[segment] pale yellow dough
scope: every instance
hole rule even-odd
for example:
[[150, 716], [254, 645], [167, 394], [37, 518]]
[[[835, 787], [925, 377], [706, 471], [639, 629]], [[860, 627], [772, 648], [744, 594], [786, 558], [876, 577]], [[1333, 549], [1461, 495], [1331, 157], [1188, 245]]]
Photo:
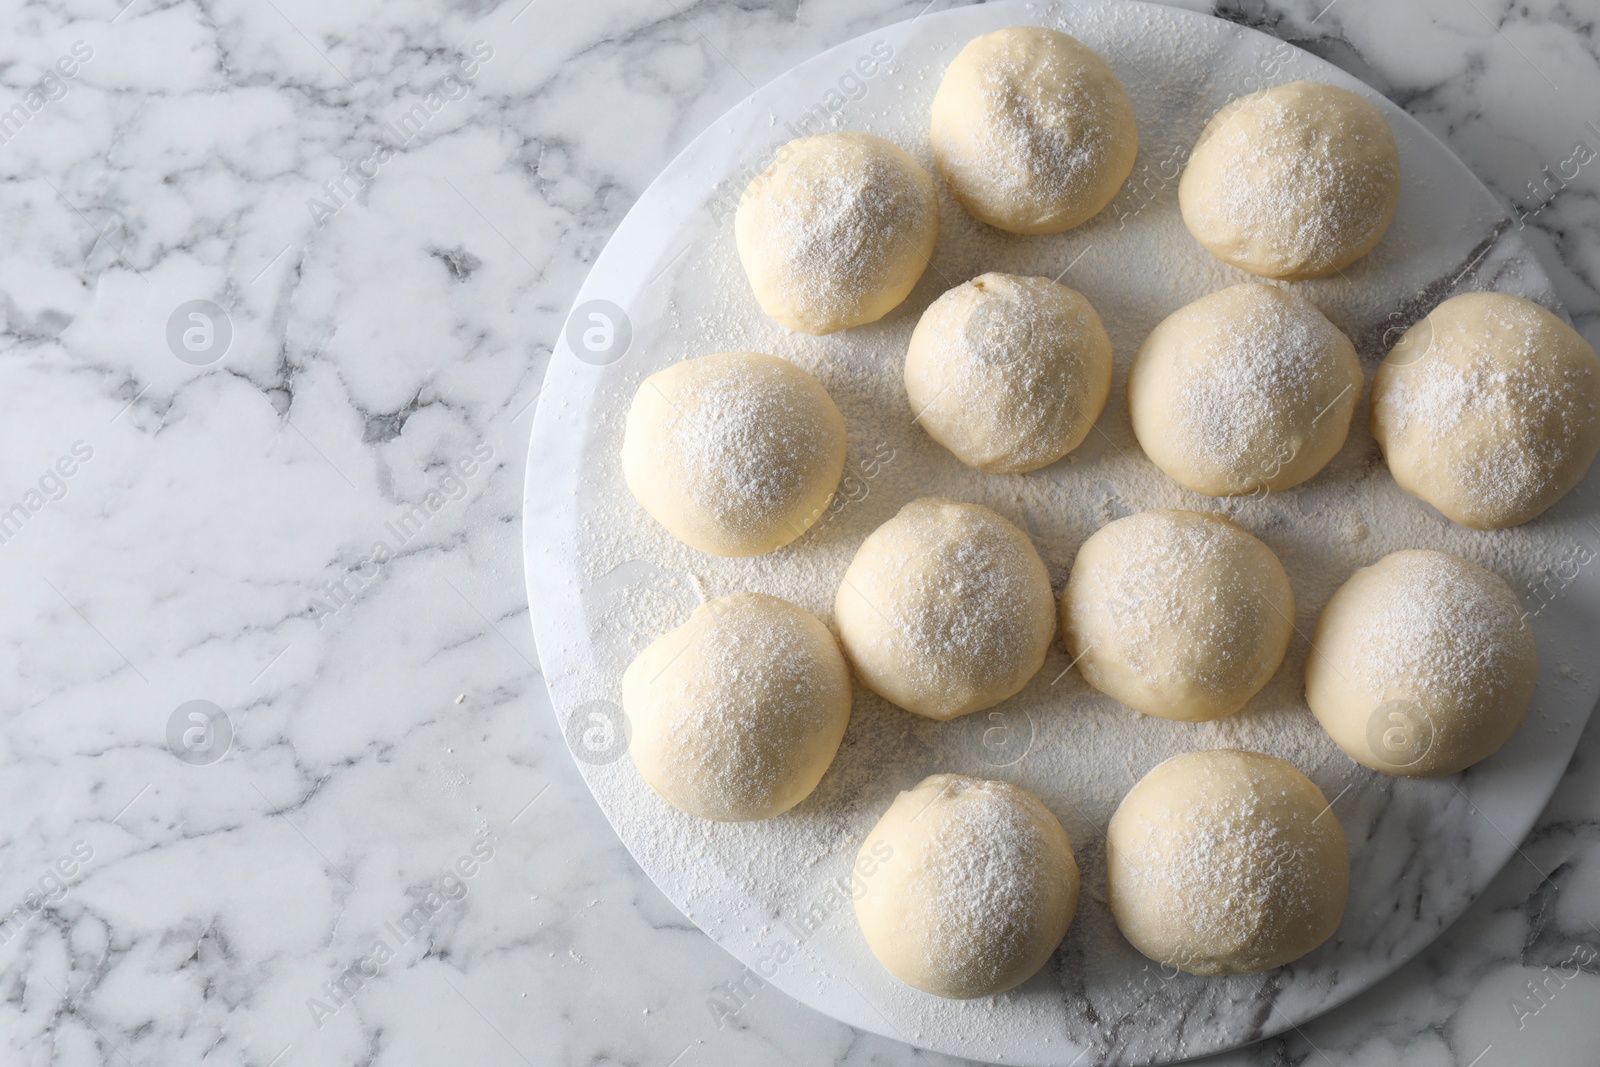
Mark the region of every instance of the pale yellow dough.
[[969, 42], [949, 65], [933, 101], [930, 134], [937, 165], [953, 195], [978, 220], [1016, 234], [1050, 234], [1072, 228], [1090, 219], [1112, 201], [1132, 170], [1139, 146], [1132, 103], [1109, 65], [1095, 52], [1065, 33], [1040, 27], [1018, 26], [987, 33]]
[[1137, 950], [1164, 966], [1199, 975], [1255, 974], [1289, 963], [1324, 943], [1340, 925], [1348, 893], [1350, 869], [1347, 843], [1340, 822], [1317, 786], [1291, 764], [1270, 755], [1232, 750], [1211, 750], [1182, 754], [1158, 765], [1130, 790], [1111, 819], [1107, 832], [1107, 900], [1119, 929]]
[[938, 773], [899, 795], [864, 841], [851, 879], [861, 933], [876, 957], [893, 976], [916, 988], [941, 997], [966, 999], [989, 996], [1017, 986], [1037, 972], [1055, 952], [1073, 920], [1079, 897], [1079, 874], [1066, 830], [1036, 796], [1009, 783]]
[[1325, 276], [1350, 265], [1375, 247], [1388, 228], [1399, 202], [1401, 174], [1397, 144], [1388, 122], [1377, 107], [1355, 92], [1326, 84], [1298, 81], [1241, 97], [1217, 112], [1202, 132], [1179, 181], [1179, 205], [1187, 227], [1198, 242], [1219, 259], [1257, 275], [1288, 280]]
[[1026, 534], [988, 507], [925, 497], [911, 502], [865, 539], [845, 574], [835, 599], [835, 619], [844, 648], [864, 685], [903, 709], [935, 719], [949, 719], [987, 708], [1018, 692], [1042, 666], [1055, 628], [1053, 596], [1046, 567]]
[[1141, 713], [1181, 721], [1207, 721], [1237, 712], [1266, 684], [1283, 660], [1293, 631], [1294, 605], [1287, 574], [1271, 548], [1222, 516], [1177, 510], [1153, 510], [1115, 520], [1090, 537], [1079, 550], [1060, 603], [1061, 629], [1068, 652], [1089, 684]]
[[1391, 554], [1356, 572], [1332, 597], [1320, 616], [1306, 667], [1306, 699], [1313, 712], [1335, 742], [1355, 761], [1388, 774], [1429, 777], [1457, 772], [1496, 752], [1516, 731], [1526, 716], [1537, 680], [1538, 658], [1532, 631], [1526, 625], [1517, 595], [1505, 581], [1477, 564], [1443, 552], [1408, 549]]
[[679, 540], [707, 554], [726, 557], [758, 555], [778, 548], [801, 536], [826, 510], [842, 475], [847, 445], [843, 417], [821, 384], [805, 370], [770, 355], [748, 352], [716, 354], [678, 363], [644, 380], [627, 414], [621, 460], [626, 483], [643, 508]]
[[1397, 483], [1456, 522], [1477, 529], [1501, 528], [1527, 522], [1547, 510], [1580, 481], [1600, 450], [1600, 357], [1576, 331], [1541, 306], [1515, 296], [1488, 292], [1463, 294], [1446, 301], [1404, 334], [1379, 368], [1372, 387], [1371, 427]]
[[820, 336], [878, 320], [904, 301], [930, 262], [940, 225], [935, 180], [904, 150], [886, 139], [863, 132], [840, 132], [800, 138], [781, 147], [773, 164], [747, 186], [735, 215], [735, 235], [738, 254], [754, 294], [765, 313], [791, 330]]
[[701, 605], [684, 624], [653, 641], [625, 670], [622, 685], [630, 754], [643, 779], [673, 807], [700, 818], [721, 821], [770, 819], [796, 805], [814, 790], [832, 762], [847, 727], [851, 705], [849, 670], [831, 633], [818, 619], [791, 603], [765, 594], [739, 593]]
[[905, 384], [915, 418], [928, 433], [970, 467], [990, 473], [1021, 473], [1052, 464], [1081, 443], [1102, 411], [1109, 393], [1112, 369], [1112, 344], [1097, 314], [1084, 296], [1050, 279], [988, 273], [946, 292], [926, 310], [912, 335], [905, 362]]
[[1146, 454], [1178, 483], [1199, 493], [1220, 496], [1282, 490], [1300, 484], [1319, 472], [1344, 445], [1365, 381], [1352, 341], [1305, 299], [1279, 286], [1248, 282], [1204, 296], [1166, 317], [1148, 336], [1130, 368], [1127, 390], [1133, 429]]

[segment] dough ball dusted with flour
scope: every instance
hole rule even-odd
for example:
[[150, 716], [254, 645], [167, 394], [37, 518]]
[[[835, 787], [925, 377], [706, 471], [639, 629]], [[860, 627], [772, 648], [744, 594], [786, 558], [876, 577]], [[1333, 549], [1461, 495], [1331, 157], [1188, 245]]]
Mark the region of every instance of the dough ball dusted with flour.
[[1298, 81], [1242, 96], [1219, 111], [1201, 133], [1179, 182], [1179, 204], [1185, 223], [1196, 240], [1217, 258], [1255, 274], [1280, 279], [1306, 279], [1333, 273], [1367, 254], [1383, 236], [1398, 206], [1400, 191], [1399, 155], [1393, 132], [1379, 109], [1357, 93], [1330, 85]]
[[1018, 26], [991, 32], [969, 42], [949, 65], [933, 101], [930, 133], [936, 162], [951, 192], [969, 213], [984, 223], [1016, 234], [1052, 234], [1084, 223], [1110, 203], [1131, 172], [1139, 146], [1132, 103], [1108, 64], [1096, 53], [1066, 33], [1040, 27]]
[[1386, 773], [1412, 777], [1455, 773], [1494, 753], [1513, 735], [1526, 716], [1539, 673], [1535, 643], [1514, 590], [1494, 573], [1459, 557], [1431, 550], [1409, 550], [1394, 553], [1355, 573], [1335, 594], [1321, 614], [1306, 667], [1306, 702], [1333, 740], [1356, 762]]
[[1161, 763], [1130, 790], [1111, 819], [1107, 832], [1107, 900], [1119, 929], [1134, 947], [1152, 960], [1198, 975], [1255, 974], [1296, 960], [1329, 939], [1341, 921], [1349, 887], [1349, 852], [1342, 828], [1318, 787], [1288, 762], [1263, 754], [1228, 749], [1186, 753]]
[[1523, 524], [1543, 512], [1578, 484], [1600, 450], [1600, 357], [1578, 333], [1551, 312], [1527, 300], [1500, 293], [1467, 293], [1445, 301], [1403, 335], [1377, 371], [1372, 390], [1371, 429], [1398, 484], [1460, 524], [1480, 530]]
[[1286, 653], [1293, 630], [1294, 603], [1287, 575], [1271, 548], [1222, 516], [1175, 510], [1156, 510], [1129, 516], [1108, 524], [1088, 539], [1078, 552], [1059, 606], [1066, 649], [1090, 685], [1143, 714], [1181, 721], [1204, 721], [1235, 713], [1270, 680]]
[[638, 502], [673, 535], [694, 548], [716, 556], [748, 556], [773, 551], [803, 534], [826, 509], [843, 473], [847, 435], [841, 413], [819, 382], [803, 369], [770, 355], [749, 352], [716, 354], [682, 362], [647, 378], [636, 393], [626, 421], [621, 457], [626, 483]]
[[1344, 444], [1362, 392], [1363, 374], [1352, 342], [1308, 301], [1277, 286], [1248, 282], [1202, 297], [1168, 316], [1150, 333], [1129, 370], [1128, 397], [1133, 429], [1146, 454], [1185, 488], [1215, 496], [1285, 489], [1308, 480], [1328, 463]]
[[796, 805], [814, 790], [834, 758], [846, 729], [852, 701], [848, 668], [830, 632], [816, 617], [788, 602], [765, 594], [740, 593], [702, 604], [685, 623], [650, 644], [623, 673], [623, 702], [629, 728], [628, 749], [643, 779], [669, 804], [691, 815], [710, 820], [741, 821], [770, 818]]
[[908, 504], [865, 539], [846, 572], [835, 601], [835, 619], [846, 651], [864, 685], [905, 710], [944, 721], [992, 706], [1019, 691], [1042, 666], [1054, 631], [1053, 595], [1047, 570], [1026, 534], [986, 506], [925, 497]]
[[988, 273], [946, 292], [926, 310], [911, 337], [904, 370], [906, 390], [917, 420], [927, 432], [969, 466], [990, 473], [1020, 473], [1043, 467], [1058, 460], [1082, 442], [1104, 407], [1110, 388], [1113, 355], [1110, 340], [1096, 312], [1081, 294], [1049, 279]]
[[1013, 988], [1037, 972], [1051, 958], [1073, 920], [1079, 898], [1079, 874], [1066, 831], [1036, 796], [1008, 783], [952, 774], [938, 774], [901, 793], [866, 838], [855, 869], [859, 877], [855, 909], [865, 940], [883, 966], [900, 981], [937, 996], [962, 999], [988, 996]]
[[768, 315], [793, 331], [821, 335], [878, 320], [904, 301], [931, 260], [939, 225], [937, 191], [932, 177], [904, 150], [883, 138], [861, 132], [840, 132], [800, 138], [779, 149], [775, 162], [746, 188], [735, 215], [737, 252], [758, 303]]

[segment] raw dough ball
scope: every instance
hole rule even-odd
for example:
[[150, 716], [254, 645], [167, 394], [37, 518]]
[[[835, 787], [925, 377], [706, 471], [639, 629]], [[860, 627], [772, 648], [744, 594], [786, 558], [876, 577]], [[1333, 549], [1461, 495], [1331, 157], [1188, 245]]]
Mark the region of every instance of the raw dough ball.
[[847, 436], [842, 415], [820, 383], [803, 369], [770, 355], [747, 352], [712, 355], [681, 362], [646, 379], [636, 394], [626, 420], [621, 460], [627, 485], [641, 505], [673, 535], [690, 546], [715, 556], [749, 556], [771, 551], [798, 538], [825, 512], [843, 473]]
[[992, 706], [1019, 691], [1042, 666], [1054, 631], [1053, 596], [1046, 567], [1025, 533], [987, 507], [935, 498], [914, 500], [866, 538], [846, 572], [836, 598], [835, 616], [844, 648], [864, 685], [903, 709], [944, 721]]
[[1447, 300], [1405, 333], [1377, 371], [1372, 390], [1371, 427], [1397, 483], [1459, 524], [1478, 529], [1502, 528], [1527, 522], [1554, 504], [1580, 481], [1600, 449], [1600, 360], [1587, 342], [1557, 316], [1530, 301], [1499, 293], [1469, 293]]
[[1437, 551], [1409, 550], [1394, 553], [1357, 572], [1336, 592], [1321, 614], [1306, 669], [1306, 701], [1330, 737], [1354, 760], [1373, 769], [1396, 775], [1429, 776], [1454, 773], [1491, 755], [1509, 739], [1525, 718], [1539, 673], [1535, 643], [1515, 593], [1502, 579], [1472, 562]]
[[831, 763], [845, 732], [852, 704], [848, 668], [829, 630], [811, 614], [784, 600], [758, 593], [739, 593], [700, 605], [683, 625], [659, 637], [630, 664], [623, 676], [623, 704], [630, 732], [628, 749], [642, 777], [667, 803], [695, 817], [721, 821], [768, 819], [793, 807], [813, 791]]
[[1023, 25], [991, 32], [969, 42], [948, 67], [932, 104], [931, 139], [937, 165], [953, 195], [974, 218], [1016, 234], [1055, 234], [1087, 221], [1112, 201], [1131, 171], [1139, 148], [1132, 103], [1110, 67], [1100, 56], [1064, 32]]
[[1120, 931], [1137, 950], [1156, 961], [1198, 975], [1255, 974], [1298, 959], [1327, 940], [1340, 924], [1349, 890], [1349, 856], [1344, 832], [1320, 789], [1295, 767], [1275, 757], [1252, 752], [1215, 750], [1185, 753], [1159, 764], [1126, 794], [1107, 830], [1107, 900]]
[[1179, 202], [1184, 220], [1194, 238], [1216, 257], [1252, 273], [1279, 279], [1304, 279], [1327, 275], [1361, 258], [1379, 242], [1393, 217], [1400, 195], [1400, 162], [1394, 135], [1380, 109], [1355, 92], [1329, 85], [1299, 81], [1250, 94], [1223, 107], [1204, 128], [1179, 181]]
[[1225, 517], [1178, 510], [1154, 510], [1115, 520], [1091, 536], [1078, 551], [1060, 606], [1063, 640], [1086, 680], [1097, 689], [1144, 714], [1182, 721], [1210, 720], [1235, 713], [1269, 681], [1284, 657], [1293, 631], [1294, 603], [1286, 572], [1270, 548]]
[[946, 292], [925, 311], [912, 336], [905, 363], [905, 383], [913, 412], [927, 433], [969, 466], [990, 473], [1021, 473], [1051, 464], [1076, 447], [1088, 433], [1108, 398], [1112, 367], [1112, 345], [1096, 313], [1082, 294], [1048, 279], [988, 273]]
[[1074, 917], [1079, 895], [1079, 874], [1066, 831], [1036, 796], [1008, 783], [952, 774], [936, 774], [899, 795], [865, 840], [855, 868], [856, 912], [865, 939], [879, 961], [893, 976], [922, 991], [949, 998], [983, 998], [1017, 986], [1038, 971], [1055, 952]]
[[802, 137], [780, 148], [775, 162], [746, 188], [736, 213], [735, 232], [739, 256], [757, 300], [767, 314], [789, 329], [811, 334], [825, 334], [878, 320], [905, 300], [928, 265], [935, 246], [939, 223], [937, 191], [932, 177], [903, 149], [882, 138], [859, 131]]
[[1277, 286], [1248, 282], [1202, 297], [1168, 316], [1149, 335], [1130, 368], [1127, 393], [1134, 432], [1149, 457], [1178, 483], [1197, 492], [1217, 496], [1286, 489], [1310, 479], [1343, 447], [1365, 380], [1352, 342], [1308, 301]]

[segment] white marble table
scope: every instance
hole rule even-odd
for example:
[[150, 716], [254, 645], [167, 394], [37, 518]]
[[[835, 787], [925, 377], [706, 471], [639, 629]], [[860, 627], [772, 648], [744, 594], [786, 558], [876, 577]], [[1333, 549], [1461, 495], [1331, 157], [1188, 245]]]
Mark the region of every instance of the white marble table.
[[[906, 1064], [935, 1058], [824, 1019], [769, 988], [744, 990], [732, 1018], [711, 1011], [743, 969], [678, 914], [632, 864], [576, 774], [535, 666], [517, 535], [526, 439], [550, 343], [589, 264], [638, 193], [685, 142], [758, 83], [818, 50], [923, 7], [875, 0], [772, 4], [682, 1], [441, 5], [410, 2], [88, 0], [11, 10], [0, 38], [0, 203], [6, 400], [0, 451], [0, 590], [5, 595], [0, 861], [0, 1063], [80, 1065]], [[1313, 0], [1292, 5], [1228, 4], [1223, 13], [1318, 52], [1394, 98], [1448, 142], [1520, 214], [1579, 329], [1600, 343], [1600, 164], [1600, 53], [1595, 2]], [[1592, 724], [1548, 812], [1485, 897], [1433, 947], [1387, 982], [1299, 1031], [1214, 1061], [1229, 1064], [1588, 1064], [1600, 1057], [1600, 724]]]

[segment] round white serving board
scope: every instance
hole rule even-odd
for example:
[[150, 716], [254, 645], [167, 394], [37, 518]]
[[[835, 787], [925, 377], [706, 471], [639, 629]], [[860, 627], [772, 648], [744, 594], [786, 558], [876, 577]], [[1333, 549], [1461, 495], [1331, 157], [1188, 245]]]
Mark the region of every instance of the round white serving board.
[[[668, 897], [751, 971], [707, 992], [707, 1026], [728, 1025], [766, 982], [838, 1020], [941, 1052], [1008, 1064], [1154, 1064], [1216, 1052], [1286, 1029], [1364, 990], [1416, 953], [1461, 913], [1515, 850], [1558, 781], [1600, 690], [1583, 642], [1600, 620], [1600, 589], [1564, 576], [1600, 543], [1595, 475], [1548, 515], [1518, 530], [1482, 533], [1456, 528], [1394, 487], [1364, 426], [1365, 402], [1343, 453], [1309, 485], [1257, 501], [1213, 502], [1166, 483], [1138, 451], [1128, 430], [1123, 389], [1128, 361], [1149, 327], [1183, 303], [1247, 276], [1213, 261], [1188, 238], [1177, 215], [1175, 177], [1198, 130], [1230, 98], [1304, 77], [1358, 90], [1385, 110], [1401, 147], [1404, 193], [1392, 230], [1374, 253], [1334, 278], [1296, 285], [1355, 339], [1368, 375], [1397, 333], [1455, 291], [1497, 288], [1556, 306], [1548, 280], [1505, 212], [1461, 162], [1412, 118], [1337, 68], [1257, 32], [1202, 15], [1137, 3], [1104, 0], [1055, 6], [1004, 2], [927, 15], [837, 46], [761, 88], [692, 142], [640, 198], [598, 259], [575, 304], [582, 314], [556, 343], [530, 444], [524, 535], [528, 589], [541, 663], [567, 738], [595, 797], [638, 862]], [[864, 535], [918, 495], [949, 495], [991, 504], [1035, 535], [1058, 591], [1077, 545], [1106, 520], [1154, 506], [1225, 510], [1279, 551], [1295, 583], [1299, 636], [1275, 682], [1241, 714], [1220, 724], [1177, 724], [1141, 717], [1086, 689], [1058, 647], [1030, 687], [996, 711], [945, 724], [918, 719], [858, 690], [849, 735], [819, 791], [792, 812], [763, 824], [704, 824], [667, 808], [640, 780], [616, 732], [621, 670], [641, 648], [705, 597], [750, 588], [791, 595], [826, 619], [837, 577]], [[910, 300], [880, 323], [823, 339], [791, 335], [760, 317], [732, 262], [732, 210], [744, 185], [793, 134], [863, 128], [897, 140], [927, 165], [926, 112], [945, 65], [973, 35], [1022, 22], [1061, 27], [1107, 57], [1133, 98], [1141, 132], [1140, 161], [1118, 201], [1089, 224], [1054, 238], [1012, 238], [971, 223], [945, 195], [940, 251]], [[1352, 895], [1336, 938], [1298, 962], [1263, 976], [1201, 980], [1141, 958], [1117, 935], [1103, 900], [1103, 828], [1122, 793], [1162, 757], [1225, 744], [1274, 752], [1300, 765], [1332, 800], [1352, 846]], [[1439, 547], [1482, 561], [1524, 590], [1540, 648], [1542, 678], [1528, 722], [1499, 754], [1463, 775], [1433, 780], [1392, 779], [1359, 768], [1322, 736], [1302, 702], [1299, 678], [1317, 611], [1349, 571], [1399, 547]], [[974, 1002], [946, 1002], [896, 983], [868, 952], [840, 886], [864, 837], [898, 790], [945, 769], [1005, 778], [1040, 794], [1072, 834], [1086, 890], [1074, 926], [1052, 962], [1017, 991]], [[849, 504], [796, 544], [757, 560], [710, 560], [674, 543], [633, 503], [617, 471], [623, 414], [641, 378], [685, 357], [733, 349], [771, 350], [818, 372], [843, 407], [851, 431]], [[946, 287], [989, 269], [1061, 277], [1093, 300], [1113, 336], [1118, 372], [1097, 432], [1069, 459], [1021, 479], [981, 476], [929, 445], [906, 410], [880, 411], [917, 315]], [[592, 311], [625, 328], [610, 341]]]

